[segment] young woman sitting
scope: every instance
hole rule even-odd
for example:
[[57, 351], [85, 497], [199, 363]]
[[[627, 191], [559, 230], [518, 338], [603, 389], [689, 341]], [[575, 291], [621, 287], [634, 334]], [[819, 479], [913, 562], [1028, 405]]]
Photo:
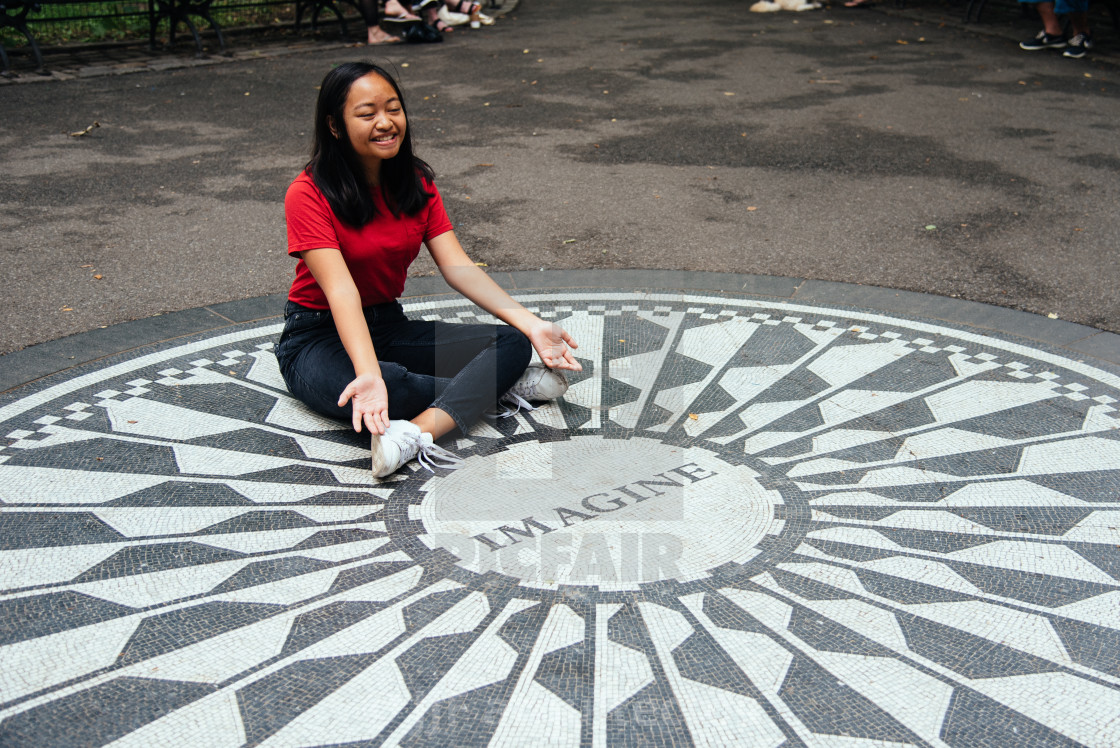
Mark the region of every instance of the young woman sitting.
[[[454, 467], [459, 459], [433, 442], [456, 429], [462, 433], [503, 398], [544, 399], [562, 394], [567, 385], [561, 370], [581, 371], [571, 349], [577, 346], [568, 333], [519, 305], [468, 258], [453, 231], [429, 165], [414, 155], [403, 94], [389, 73], [372, 63], [344, 63], [326, 74], [319, 91], [310, 161], [288, 189], [285, 202], [289, 254], [299, 259], [285, 310], [285, 326], [275, 352], [290, 393], [319, 413], [350, 421], [356, 431], [370, 431], [374, 477], [385, 477], [419, 455], [421, 464]], [[409, 267], [424, 243], [448, 284], [505, 325], [471, 325], [407, 319], [399, 302]], [[546, 368], [527, 368], [534, 348]]]

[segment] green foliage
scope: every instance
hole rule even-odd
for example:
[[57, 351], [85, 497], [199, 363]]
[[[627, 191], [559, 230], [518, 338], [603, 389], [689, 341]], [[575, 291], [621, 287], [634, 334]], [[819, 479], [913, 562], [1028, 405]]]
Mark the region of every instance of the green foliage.
[[[148, 2], [108, 2], [45, 3], [28, 17], [28, 25], [40, 45], [49, 46], [72, 43], [147, 39], [149, 32]], [[212, 7], [212, 15], [223, 29], [244, 26], [271, 25], [289, 25], [294, 19], [294, 4], [289, 0], [263, 0], [255, 3], [250, 0], [216, 0]], [[9, 49], [26, 45], [26, 39], [12, 28], [2, 28], [0, 32], [0, 42]], [[168, 20], [161, 19], [156, 35], [166, 37], [168, 30]], [[199, 18], [191, 18], [204, 29], [207, 24]], [[187, 33], [185, 28], [180, 28], [180, 33]]]

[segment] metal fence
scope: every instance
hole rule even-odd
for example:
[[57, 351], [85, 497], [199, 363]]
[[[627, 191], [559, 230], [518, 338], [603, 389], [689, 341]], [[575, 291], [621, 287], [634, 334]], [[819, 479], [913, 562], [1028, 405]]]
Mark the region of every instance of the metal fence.
[[[127, 2], [112, 0], [104, 2], [61, 3], [43, 3], [34, 8], [27, 18], [27, 24], [41, 45], [53, 45], [69, 43], [148, 39], [149, 33], [149, 4], [147, 0]], [[268, 25], [290, 26], [295, 20], [295, 3], [290, 0], [214, 0], [211, 6], [212, 17], [224, 28]], [[14, 48], [27, 43], [22, 34], [11, 28], [0, 28], [0, 43]], [[343, 2], [340, 8], [356, 17], [352, 7]], [[165, 18], [158, 29], [161, 34], [167, 34], [167, 23]], [[320, 21], [333, 22], [333, 13], [330, 18], [322, 17]]]

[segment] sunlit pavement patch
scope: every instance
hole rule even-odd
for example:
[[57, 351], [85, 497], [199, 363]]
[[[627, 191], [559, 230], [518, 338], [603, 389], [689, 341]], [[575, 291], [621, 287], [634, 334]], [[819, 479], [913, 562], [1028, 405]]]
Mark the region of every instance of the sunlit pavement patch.
[[[562, 401], [480, 425], [448, 446], [466, 459], [462, 470], [433, 474], [413, 467], [382, 483], [368, 477], [368, 444], [341, 425], [315, 416], [286, 395], [271, 351], [279, 324], [254, 325], [125, 357], [15, 392], [0, 409], [0, 744], [383, 744], [416, 745], [639, 744], [860, 745], [862, 741], [941, 745], [1120, 745], [1120, 377], [1050, 350], [937, 324], [820, 306], [702, 294], [615, 292], [521, 293], [517, 298], [574, 334], [583, 368]], [[407, 305], [413, 316], [467, 322], [479, 319], [470, 303], [431, 297]]]

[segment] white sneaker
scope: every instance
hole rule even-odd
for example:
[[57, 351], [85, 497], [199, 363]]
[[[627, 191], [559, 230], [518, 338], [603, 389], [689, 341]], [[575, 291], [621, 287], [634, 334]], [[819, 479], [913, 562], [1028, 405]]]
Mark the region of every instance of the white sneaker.
[[498, 415], [501, 417], [509, 417], [522, 410], [532, 411], [536, 409], [529, 401], [546, 401], [558, 399], [564, 395], [570, 385], [562, 371], [548, 368], [542, 363], [534, 362], [529, 365], [525, 371], [508, 391], [499, 399], [499, 403], [506, 406], [506, 410]]
[[371, 443], [371, 466], [374, 477], [381, 478], [388, 476], [413, 459], [417, 459], [423, 467], [434, 473], [433, 467], [455, 469], [461, 466], [462, 459], [434, 443], [431, 435], [421, 431], [419, 427], [409, 421], [401, 420], [392, 420], [384, 435], [372, 434]]
[[446, 6], [441, 4], [438, 13], [438, 18], [448, 25], [453, 26], [467, 25], [471, 20], [469, 15], [450, 11]]

